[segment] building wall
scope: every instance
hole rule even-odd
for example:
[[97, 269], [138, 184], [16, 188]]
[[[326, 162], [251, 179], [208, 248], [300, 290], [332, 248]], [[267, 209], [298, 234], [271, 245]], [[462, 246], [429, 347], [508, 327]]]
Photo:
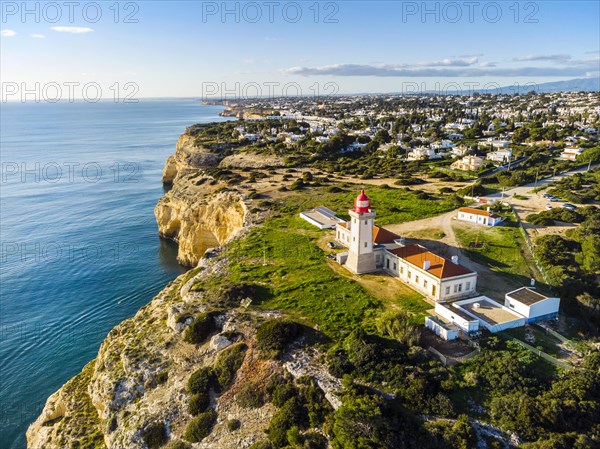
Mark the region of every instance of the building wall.
[[449, 278], [441, 281], [440, 290], [440, 299], [443, 300], [454, 299], [473, 295], [476, 291], [477, 273], [472, 273], [456, 278]]
[[445, 340], [453, 340], [458, 338], [458, 332], [454, 330], [450, 329], [446, 329], [445, 327], [438, 323], [430, 317], [425, 317], [425, 326], [439, 336]]
[[558, 314], [560, 303], [560, 298], [548, 298], [545, 300], [537, 303], [530, 306], [530, 315], [527, 317], [530, 319], [535, 319], [544, 316], [554, 314], [554, 315]]
[[435, 306], [435, 313], [460, 327], [465, 333], [475, 332], [479, 330], [479, 321], [475, 319], [468, 320], [460, 316], [449, 306], [443, 304], [437, 303]]

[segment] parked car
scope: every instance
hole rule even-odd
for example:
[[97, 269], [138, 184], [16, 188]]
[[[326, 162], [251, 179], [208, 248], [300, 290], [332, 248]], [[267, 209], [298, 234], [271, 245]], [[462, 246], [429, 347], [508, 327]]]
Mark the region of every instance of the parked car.
[[552, 196], [551, 194], [545, 193], [542, 195], [544, 198], [551, 198]]
[[550, 204], [548, 204], [545, 206], [546, 210], [549, 210], [553, 209], [553, 206]]
[[561, 208], [564, 208], [573, 211], [577, 209], [577, 206], [574, 205], [569, 203], [564, 203], [566, 204], [561, 205]]
[[551, 198], [547, 198], [552, 202], [559, 202], [560, 200], [558, 198], [554, 197], [549, 197]]

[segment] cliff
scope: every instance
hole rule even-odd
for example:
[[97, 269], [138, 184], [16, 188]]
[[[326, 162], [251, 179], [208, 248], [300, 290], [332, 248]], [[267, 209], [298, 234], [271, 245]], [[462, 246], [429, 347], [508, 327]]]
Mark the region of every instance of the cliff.
[[192, 179], [184, 177], [160, 200], [155, 208], [155, 214], [160, 235], [178, 241], [178, 259], [181, 264], [194, 267], [207, 249], [222, 246], [236, 236], [244, 226], [247, 213], [247, 209], [241, 194], [233, 191], [220, 191], [214, 186], [197, 186]]
[[[306, 375], [318, 377], [330, 401], [338, 401], [333, 392], [340, 387], [340, 382], [326, 373], [316, 351], [310, 354], [299, 348], [287, 353], [284, 359], [270, 359], [257, 356], [256, 329], [264, 320], [279, 316], [278, 312], [251, 310], [239, 306], [246, 297], [223, 294], [222, 278], [226, 274], [230, 256], [218, 249], [208, 254], [205, 249], [221, 247], [249, 229], [260, 216], [249, 212], [242, 187], [217, 179], [205, 172], [223, 158], [220, 153], [197, 145], [192, 132], [187, 132], [179, 139], [175, 154], [168, 159], [164, 177], [174, 185], [157, 204], [155, 212], [160, 234], [179, 242], [178, 257], [181, 263], [196, 267], [169, 284], [133, 317], [113, 328], [100, 347], [96, 358], [48, 399], [39, 417], [29, 428], [26, 435], [29, 449], [59, 449], [80, 447], [116, 449], [147, 449], [162, 446], [169, 441], [184, 441], [186, 429], [194, 417], [189, 408], [192, 395], [186, 386], [192, 373], [203, 367], [214, 367], [225, 350], [241, 345], [246, 348], [242, 363], [233, 375], [231, 385], [218, 393], [210, 391], [210, 408], [216, 411], [216, 421], [209, 435], [192, 448], [236, 449], [246, 448], [255, 442], [266, 440], [265, 431], [276, 409], [270, 402], [254, 407], [241, 407], [234, 398], [247, 385], [266, 385], [269, 379], [288, 373], [294, 378]], [[216, 328], [205, 342], [193, 344], [183, 336], [195, 318], [205, 312], [217, 310]], [[234, 420], [240, 426], [234, 433], [230, 427]]]

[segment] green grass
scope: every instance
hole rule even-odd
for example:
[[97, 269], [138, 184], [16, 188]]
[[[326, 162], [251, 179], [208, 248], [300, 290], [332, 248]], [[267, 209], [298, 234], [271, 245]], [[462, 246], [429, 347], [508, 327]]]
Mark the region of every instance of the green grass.
[[[520, 328], [508, 329], [505, 333], [534, 347], [552, 356], [557, 357], [561, 355], [559, 346], [560, 342], [555, 338], [534, 326], [529, 326]], [[536, 340], [532, 342], [526, 338], [526, 334], [531, 334]]]
[[[227, 254], [231, 260], [226, 277], [214, 282], [253, 283], [260, 286], [258, 293], [253, 300], [252, 306], [264, 309], [276, 309], [284, 311], [293, 317], [319, 326], [320, 330], [332, 337], [342, 337], [358, 326], [374, 329], [374, 320], [386, 307], [393, 306], [402, 308], [420, 316], [430, 307], [417, 292], [401, 292], [391, 300], [370, 293], [357, 282], [335, 271], [328, 265], [325, 253], [316, 242], [324, 233], [300, 218], [297, 213], [318, 205], [324, 205], [340, 212], [349, 208], [357, 192], [328, 193], [323, 189], [316, 189], [320, 193], [309, 195], [302, 193], [288, 197], [278, 205], [278, 211], [261, 226], [254, 228], [245, 238], [235, 241], [228, 247]], [[438, 200], [417, 200], [414, 193], [396, 189], [372, 188], [368, 192], [381, 215], [388, 220], [415, 219], [448, 210], [449, 204]], [[393, 206], [399, 211], [390, 211]]]
[[[376, 223], [382, 225], [417, 220], [441, 214], [457, 207], [442, 196], [433, 196], [429, 199], [419, 199], [414, 191], [397, 188], [373, 186], [367, 186], [366, 191], [377, 214]], [[339, 216], [343, 217], [347, 216], [347, 211], [352, 208], [354, 199], [359, 194], [359, 189], [356, 185], [346, 186], [344, 191], [339, 193], [329, 193], [326, 188], [312, 189], [304, 194], [290, 197], [285, 200], [286, 205], [281, 211], [296, 214], [303, 210], [307, 210], [319, 206], [325, 206], [337, 212]]]
[[372, 297], [358, 284], [337, 274], [326, 265], [324, 252], [315, 244], [320, 232], [298, 217], [283, 217], [269, 220], [263, 226], [252, 231], [248, 237], [232, 245], [229, 254], [235, 256], [229, 268], [230, 272], [228, 280], [239, 283], [256, 283], [263, 286], [257, 298], [253, 299], [253, 306], [265, 309], [277, 309], [285, 311], [298, 318], [306, 318], [330, 336], [341, 336], [348, 333], [381, 308], [381, 302]]
[[531, 267], [532, 263], [529, 259], [529, 255], [525, 251], [525, 242], [520, 230], [514, 221], [509, 221], [497, 227], [482, 227], [478, 230], [473, 230], [462, 227], [455, 226], [454, 230], [457, 238], [462, 247], [466, 249], [470, 257], [477, 262], [486, 265], [492, 270], [513, 275], [531, 277], [533, 273]]

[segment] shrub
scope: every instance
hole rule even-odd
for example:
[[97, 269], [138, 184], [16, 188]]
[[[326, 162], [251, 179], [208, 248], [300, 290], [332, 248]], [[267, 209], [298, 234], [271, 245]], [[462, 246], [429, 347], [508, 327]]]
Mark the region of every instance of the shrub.
[[152, 423], [142, 431], [142, 438], [147, 445], [149, 449], [158, 449], [164, 445], [167, 439], [167, 434], [166, 429], [164, 423], [160, 422], [155, 422], [157, 423]]
[[166, 371], [162, 371], [156, 375], [156, 380], [157, 384], [161, 384], [165, 383], [168, 379], [168, 371], [164, 370]]
[[208, 336], [216, 330], [215, 313], [213, 312], [209, 312], [207, 313], [203, 313], [197, 316], [191, 324], [191, 325], [186, 328], [184, 335], [184, 341], [189, 343], [198, 344], [204, 342]]
[[188, 380], [187, 385], [188, 391], [192, 394], [207, 393], [210, 386], [214, 378], [214, 376], [211, 367], [204, 367], [200, 368], [193, 373]]
[[163, 448], [166, 449], [191, 449], [190, 445], [182, 441], [176, 440], [174, 440], [170, 442]]
[[256, 442], [251, 445], [248, 449], [273, 449], [273, 445], [269, 442]]
[[348, 355], [346, 351], [340, 348], [334, 348], [327, 354], [328, 370], [331, 375], [338, 378], [342, 378], [345, 374], [349, 374], [353, 369], [353, 365], [348, 359]]
[[235, 398], [238, 405], [244, 408], [257, 408], [261, 407], [264, 403], [264, 393], [257, 384], [250, 382], [243, 386], [236, 395]]
[[257, 331], [257, 348], [264, 351], [281, 351], [294, 339], [298, 336], [300, 330], [298, 324], [292, 321], [279, 319], [280, 320], [275, 320], [267, 321], [260, 325]]
[[235, 419], [229, 419], [231, 420], [227, 420], [226, 425], [228, 430], [231, 432], [238, 430], [241, 426], [241, 422], [239, 420]]
[[213, 370], [219, 391], [224, 391], [229, 387], [235, 376], [238, 370], [242, 365], [247, 347], [246, 345], [242, 343], [231, 347], [223, 351], [219, 356]]
[[203, 392], [201, 393], [197, 393], [192, 396], [188, 404], [188, 411], [191, 415], [195, 416], [201, 413], [206, 411], [206, 410], [210, 404], [210, 398], [208, 393]]
[[194, 443], [202, 441], [207, 436], [210, 434], [217, 418], [217, 413], [212, 409], [203, 413], [202, 413], [191, 420], [188, 424], [185, 431], [184, 438], [188, 441]]

